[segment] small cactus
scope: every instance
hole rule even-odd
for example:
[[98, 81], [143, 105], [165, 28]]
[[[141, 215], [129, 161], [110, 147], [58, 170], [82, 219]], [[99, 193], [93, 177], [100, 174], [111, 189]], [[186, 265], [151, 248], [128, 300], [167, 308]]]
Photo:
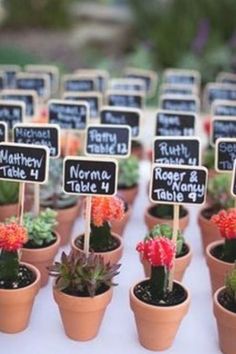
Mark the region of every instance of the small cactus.
[[132, 187], [138, 184], [139, 178], [139, 162], [137, 158], [137, 157], [131, 155], [129, 158], [125, 159], [119, 161], [119, 167], [118, 182], [118, 186], [123, 187]]
[[226, 281], [226, 289], [229, 295], [234, 299], [235, 303], [236, 303], [236, 265], [235, 267], [231, 273], [227, 276]]

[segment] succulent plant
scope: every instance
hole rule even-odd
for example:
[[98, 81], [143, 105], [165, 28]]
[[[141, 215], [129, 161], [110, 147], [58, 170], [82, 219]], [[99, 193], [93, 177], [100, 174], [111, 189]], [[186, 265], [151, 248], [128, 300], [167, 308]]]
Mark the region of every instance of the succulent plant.
[[19, 188], [19, 183], [17, 182], [2, 180], [0, 180], [0, 205], [14, 204], [18, 202]]
[[56, 277], [55, 287], [64, 292], [77, 296], [88, 296], [93, 297], [101, 291], [117, 284], [113, 284], [113, 277], [117, 275], [120, 265], [110, 265], [110, 263], [105, 264], [102, 256], [95, 255], [94, 253], [91, 253], [87, 256], [81, 253], [77, 254], [72, 252], [68, 255], [63, 252], [61, 256], [61, 262], [55, 262], [55, 264], [49, 267], [49, 274]]
[[131, 156], [126, 159], [119, 160], [118, 186], [121, 187], [132, 187], [138, 184], [139, 178], [139, 162], [136, 156], [131, 155]]
[[231, 273], [226, 277], [226, 281], [225, 283], [227, 292], [231, 297], [234, 301], [236, 304], [236, 265], [235, 267]]
[[203, 166], [207, 167], [209, 169], [214, 169], [215, 163], [215, 148], [214, 150], [211, 146], [207, 146], [209, 147], [204, 151], [203, 160]]
[[208, 196], [213, 206], [219, 209], [227, 209], [234, 206], [234, 200], [230, 193], [231, 180], [231, 176], [227, 174], [219, 174], [210, 179], [208, 185]]

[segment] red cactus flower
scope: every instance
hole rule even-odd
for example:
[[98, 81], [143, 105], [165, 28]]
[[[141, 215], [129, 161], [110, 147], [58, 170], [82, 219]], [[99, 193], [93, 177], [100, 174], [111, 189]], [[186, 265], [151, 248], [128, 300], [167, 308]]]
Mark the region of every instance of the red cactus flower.
[[210, 136], [211, 126], [211, 117], [207, 117], [204, 122], [204, 130], [207, 136]]
[[0, 224], [0, 249], [11, 252], [17, 251], [18, 249], [22, 248], [23, 244], [27, 242], [28, 238], [26, 229], [23, 227], [15, 223], [11, 223], [9, 224]]
[[117, 197], [93, 197], [92, 200], [91, 216], [92, 222], [95, 226], [99, 227], [103, 226], [104, 222], [118, 221], [122, 220], [124, 216], [124, 212], [125, 208], [123, 200]]
[[152, 266], [162, 266], [167, 267], [168, 271], [172, 268], [175, 255], [176, 251], [176, 248], [173, 242], [169, 239], [165, 237], [160, 237], [153, 239], [149, 239], [141, 242], [137, 245], [136, 250], [142, 255], [143, 259], [148, 261]]
[[232, 239], [236, 238], [236, 209], [230, 209], [228, 210], [222, 210], [216, 215], [212, 216], [211, 221], [215, 224], [216, 224], [220, 232], [222, 237], [226, 239]]

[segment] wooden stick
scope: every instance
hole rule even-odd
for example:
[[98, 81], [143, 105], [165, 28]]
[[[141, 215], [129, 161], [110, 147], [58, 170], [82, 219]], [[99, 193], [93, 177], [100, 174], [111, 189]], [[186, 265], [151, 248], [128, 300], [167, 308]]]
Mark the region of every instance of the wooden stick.
[[70, 135], [70, 130], [67, 130], [65, 134], [66, 134], [65, 141], [65, 148], [64, 157], [68, 156], [69, 154], [69, 142], [71, 134]]
[[[173, 208], [174, 208], [173, 228], [173, 235], [172, 240], [176, 246], [177, 243], [177, 240], [179, 228], [179, 210], [180, 208], [178, 204], [174, 204]], [[169, 287], [169, 291], [172, 291], [173, 287], [174, 276], [175, 268], [175, 260], [174, 258], [174, 263], [172, 268], [169, 274], [169, 284], [168, 289]]]
[[33, 212], [35, 216], [38, 216], [40, 211], [40, 185], [37, 183], [35, 183], [34, 188], [34, 205]]
[[20, 225], [22, 226], [23, 224], [24, 209], [25, 193], [25, 184], [24, 182], [20, 182], [19, 191], [18, 209], [18, 214], [17, 218]]
[[85, 221], [85, 226], [84, 243], [84, 251], [86, 255], [87, 257], [89, 253], [89, 251], [90, 236], [90, 232], [91, 214], [91, 210], [92, 198], [91, 196], [87, 196], [86, 199], [86, 204]]

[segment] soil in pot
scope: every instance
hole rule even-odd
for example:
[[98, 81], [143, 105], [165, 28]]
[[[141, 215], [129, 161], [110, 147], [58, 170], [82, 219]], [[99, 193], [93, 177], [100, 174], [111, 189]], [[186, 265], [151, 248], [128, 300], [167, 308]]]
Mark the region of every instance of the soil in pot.
[[219, 230], [215, 224], [211, 221], [211, 217], [219, 212], [220, 209], [218, 207], [214, 207], [210, 206], [212, 207], [207, 207], [201, 210], [200, 213], [198, 220], [199, 225], [201, 233], [203, 249], [204, 253], [205, 253], [207, 246], [211, 243], [215, 241], [220, 240], [222, 239]]
[[[91, 244], [89, 250], [90, 252], [94, 251], [96, 253], [102, 253], [112, 251], [116, 249], [120, 246], [120, 242], [119, 241], [116, 237], [112, 236], [109, 241], [109, 244], [106, 246], [96, 247], [92, 247]], [[84, 244], [84, 236], [82, 235], [78, 237], [77, 237], [75, 241], [75, 246], [82, 250], [83, 250]]]
[[19, 268], [18, 277], [16, 281], [8, 281], [0, 280], [0, 289], [18, 289], [23, 288], [31, 284], [35, 281], [36, 277], [35, 273], [25, 265], [20, 265]]
[[236, 301], [231, 297], [233, 296], [229, 296], [228, 292], [224, 289], [225, 290], [221, 290], [218, 295], [218, 300], [221, 305], [226, 309], [231, 312], [236, 314]]

